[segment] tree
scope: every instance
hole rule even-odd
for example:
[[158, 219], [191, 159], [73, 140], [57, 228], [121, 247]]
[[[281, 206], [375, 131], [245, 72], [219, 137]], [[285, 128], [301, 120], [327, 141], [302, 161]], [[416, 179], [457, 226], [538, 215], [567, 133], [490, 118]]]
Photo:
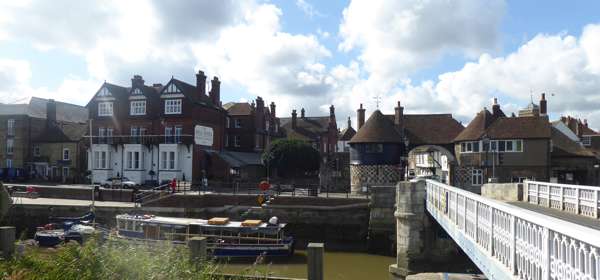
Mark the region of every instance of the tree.
[[308, 143], [300, 140], [286, 139], [279, 139], [272, 142], [262, 156], [263, 163], [268, 164], [270, 169], [276, 169], [278, 177], [289, 178], [296, 178], [305, 176], [309, 173], [319, 170], [320, 159], [319, 152]]

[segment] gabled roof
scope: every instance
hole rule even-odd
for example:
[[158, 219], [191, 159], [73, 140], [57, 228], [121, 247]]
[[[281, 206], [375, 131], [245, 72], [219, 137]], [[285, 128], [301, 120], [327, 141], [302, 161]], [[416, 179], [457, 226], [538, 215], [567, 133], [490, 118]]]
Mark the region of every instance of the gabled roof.
[[223, 109], [227, 110], [228, 114], [234, 116], [250, 115], [252, 113], [253, 109], [251, 105], [249, 103], [245, 102], [238, 103], [234, 102], [230, 102], [223, 105]]
[[[0, 115], [26, 115], [30, 117], [42, 119], [46, 119], [46, 108], [48, 101], [50, 100], [36, 97], [32, 97], [28, 104], [0, 104]], [[63, 122], [70, 122], [85, 123], [88, 118], [88, 113], [85, 107], [73, 104], [63, 102], [55, 101], [56, 107], [56, 120]]]
[[90, 104], [97, 96], [103, 88], [105, 88], [110, 92], [112, 97], [116, 99], [126, 98], [129, 94], [130, 88], [124, 87], [106, 82], [105, 81], [102, 85], [90, 100], [85, 106], [87, 108]]
[[583, 157], [595, 157], [595, 154], [590, 150], [584, 147], [579, 143], [572, 140], [566, 135], [555, 127], [551, 127], [551, 136], [553, 148], [551, 154], [554, 157], [558, 156]]
[[65, 142], [77, 142], [81, 140], [88, 130], [88, 126], [84, 123], [72, 123], [65, 122], [61, 123], [50, 124], [45, 130], [32, 142], [54, 143]]
[[373, 112], [373, 113], [361, 128], [357, 131], [355, 136], [348, 142], [352, 144], [361, 143], [404, 143], [401, 135], [393, 121], [392, 121], [378, 110]]
[[[404, 116], [403, 123], [405, 131], [411, 145], [434, 144], [448, 144], [452, 143], [455, 137], [461, 133], [464, 129], [463, 125], [453, 118], [451, 114], [408, 114]], [[393, 114], [390, 118], [393, 119]]]
[[485, 109], [480, 112], [477, 115], [469, 124], [453, 141], [460, 141], [479, 140], [485, 135], [492, 139], [511, 139], [518, 138], [522, 139], [551, 138], [551, 126], [548, 120], [547, 116], [508, 117], [496, 117]]
[[341, 131], [339, 136], [339, 140], [342, 141], [349, 141], [356, 133], [356, 131], [351, 127], [347, 127]]
[[[329, 128], [329, 116], [325, 117], [297, 117], [297, 125], [295, 129], [292, 128], [292, 118], [280, 118], [280, 124], [281, 128], [285, 131], [288, 137], [291, 135], [295, 135], [296, 138], [305, 138], [313, 140], [321, 134], [328, 132]], [[303, 137], [298, 136], [302, 135]]]
[[220, 109], [219, 104], [213, 104], [210, 98], [206, 95], [202, 95], [197, 91], [196, 87], [187, 83], [174, 78], [173, 77], [161, 91], [161, 94], [167, 88], [170, 83], [173, 83], [182, 93], [187, 99], [197, 104], [203, 105], [214, 108]]

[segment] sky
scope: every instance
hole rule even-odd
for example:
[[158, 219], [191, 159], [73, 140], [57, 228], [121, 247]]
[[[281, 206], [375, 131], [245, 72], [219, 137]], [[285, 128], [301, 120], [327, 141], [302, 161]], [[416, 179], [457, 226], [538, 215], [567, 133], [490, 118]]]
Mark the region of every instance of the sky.
[[584, 1], [420, 0], [361, 0], [339, 1], [291, 0], [284, 1], [234, 0], [127, 1], [28, 0], [0, 2], [0, 103], [24, 103], [33, 95], [85, 106], [105, 81], [129, 87], [134, 74], [142, 75], [147, 84], [167, 83], [171, 76], [195, 85], [195, 74], [199, 69], [222, 80], [221, 97], [223, 102], [253, 100], [258, 96], [276, 103], [278, 117], [288, 117], [293, 109], [305, 108], [308, 115], [327, 115], [329, 106], [334, 104], [340, 128], [345, 126], [346, 117], [356, 120], [356, 110], [361, 102], [369, 114], [377, 108], [390, 115], [399, 101], [407, 113], [452, 113], [455, 118], [466, 124], [484, 107], [490, 108], [495, 96], [505, 112], [510, 113], [538, 101], [541, 93], [547, 93], [549, 115], [554, 120], [565, 114], [588, 120], [592, 128], [600, 129], [600, 32], [600, 1]]

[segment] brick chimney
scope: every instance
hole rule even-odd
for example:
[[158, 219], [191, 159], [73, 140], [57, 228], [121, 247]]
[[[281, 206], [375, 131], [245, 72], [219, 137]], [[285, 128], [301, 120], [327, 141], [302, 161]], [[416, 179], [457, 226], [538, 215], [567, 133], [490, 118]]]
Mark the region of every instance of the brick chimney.
[[493, 101], [492, 110], [492, 114], [496, 117], [498, 117], [500, 114], [500, 106], [497, 101], [497, 98], [494, 98]]
[[545, 98], [545, 93], [542, 93], [541, 95], [541, 99], [539, 103], [540, 113], [541, 116], [546, 116], [547, 114], [547, 102]]
[[330, 111], [329, 122], [329, 126], [332, 127], [336, 126], [335, 109], [334, 105], [331, 105], [329, 109]]
[[270, 106], [270, 110], [273, 118], [277, 117], [276, 116], [276, 106], [274, 102], [271, 102]]
[[131, 84], [132, 88], [143, 88], [144, 85], [144, 81], [141, 75], [134, 75], [132, 79], [131, 80]]
[[305, 118], [305, 109], [303, 108], [301, 108], [301, 118]]
[[297, 114], [295, 109], [293, 110], [292, 111], [292, 127], [294, 130], [297, 126]]
[[352, 127], [351, 123], [351, 119], [352, 118], [348, 117], [347, 122], [347, 127], [350, 128]]
[[403, 109], [405, 109], [401, 106], [401, 102], [399, 100], [397, 103], [397, 107], [395, 107], [395, 111], [394, 122], [399, 128], [402, 128], [403, 124]]
[[217, 106], [219, 106], [220, 102], [220, 83], [219, 79], [215, 76], [211, 81], [211, 85], [210, 98], [213, 104]]
[[365, 120], [365, 109], [363, 109], [363, 106], [361, 102], [359, 109], [357, 111], [357, 117], [358, 123], [357, 130], [361, 128], [364, 124]]
[[197, 74], [196, 75], [196, 86], [198, 93], [199, 94], [201, 98], [205, 96], [206, 96], [206, 78], [207, 78], [203, 71], [199, 70]]
[[589, 126], [588, 127], [588, 123], [587, 119], [584, 119], [584, 123], [583, 121], [585, 127], [588, 128]]
[[55, 124], [56, 122], [56, 104], [54, 99], [49, 99], [46, 104], [46, 123], [47, 127], [51, 127], [50, 126]]

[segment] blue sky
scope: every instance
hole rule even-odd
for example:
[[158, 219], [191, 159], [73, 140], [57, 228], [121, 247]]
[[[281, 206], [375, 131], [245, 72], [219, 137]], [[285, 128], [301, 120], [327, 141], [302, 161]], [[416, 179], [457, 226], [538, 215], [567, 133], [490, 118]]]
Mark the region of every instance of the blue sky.
[[335, 104], [340, 120], [353, 115], [359, 103], [364, 103], [368, 110], [375, 110], [374, 96], [380, 96], [383, 101], [380, 110], [391, 111], [398, 100], [402, 101], [408, 113], [453, 113], [456, 118], [466, 122], [495, 96], [509, 113], [526, 105], [532, 97], [537, 100], [541, 92], [555, 93], [549, 101], [551, 116], [569, 115], [590, 119], [593, 126], [600, 127], [600, 113], [595, 109], [600, 103], [600, 21], [600, 1], [482, 1], [468, 0], [446, 1], [395, 1], [389, 0], [315, 1], [311, 0], [265, 1], [244, 0], [240, 1], [110, 1], [83, 3], [71, 0], [45, 1], [32, 0], [19, 3], [0, 3], [0, 83], [0, 102], [23, 102], [33, 95], [85, 105], [104, 80], [127, 86], [133, 74], [142, 74], [148, 83], [166, 83], [171, 75], [194, 84], [194, 71], [200, 69], [221, 78], [223, 102], [255, 99], [256, 95], [277, 103], [279, 116], [287, 116], [291, 109], [305, 107], [309, 114], [325, 114], [329, 104]]

